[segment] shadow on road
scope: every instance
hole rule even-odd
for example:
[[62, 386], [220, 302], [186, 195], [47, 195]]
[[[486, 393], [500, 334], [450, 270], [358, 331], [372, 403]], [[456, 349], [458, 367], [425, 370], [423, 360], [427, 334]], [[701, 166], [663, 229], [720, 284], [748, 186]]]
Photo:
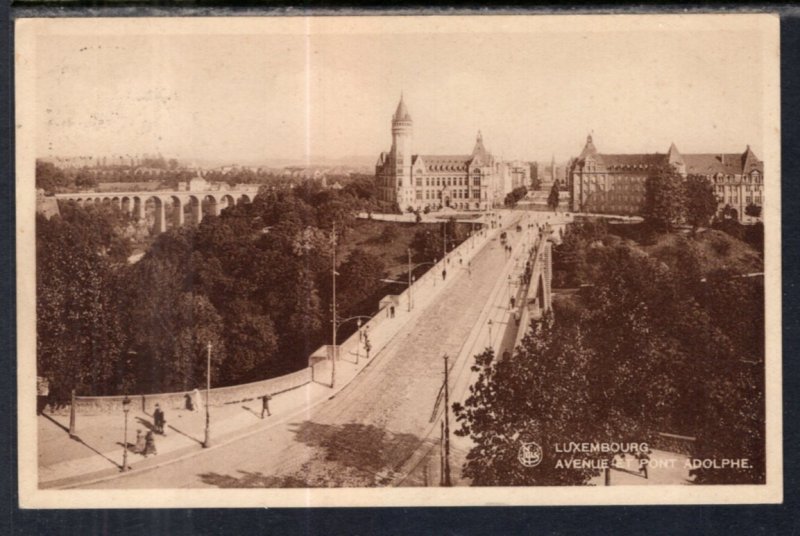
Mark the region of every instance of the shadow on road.
[[[70, 438], [81, 444], [93, 452], [106, 460], [117, 468], [121, 468], [121, 464], [120, 464], [109, 458], [99, 451], [93, 447], [82, 440], [79, 436], [75, 435]], [[69, 429], [46, 414], [42, 413], [41, 415], [67, 433], [69, 433]]]
[[334, 470], [324, 471], [333, 477], [337, 472], [336, 467], [343, 469], [346, 475], [345, 480], [336, 485], [384, 486], [392, 481], [395, 473], [421, 444], [421, 438], [412, 434], [396, 434], [376, 426], [358, 423], [349, 423], [341, 425], [330, 425], [306, 421], [295, 425], [296, 440], [305, 444], [322, 450], [321, 457], [328, 465], [333, 465]]
[[266, 475], [260, 472], [238, 471], [238, 476], [213, 473], [199, 474], [200, 479], [206, 484], [222, 488], [270, 488], [384, 486], [391, 482], [395, 473], [420, 445], [420, 438], [412, 434], [396, 434], [371, 425], [352, 423], [341, 425], [329, 425], [307, 421], [293, 425], [297, 441], [321, 450], [320, 454], [307, 462], [295, 474], [282, 476]]

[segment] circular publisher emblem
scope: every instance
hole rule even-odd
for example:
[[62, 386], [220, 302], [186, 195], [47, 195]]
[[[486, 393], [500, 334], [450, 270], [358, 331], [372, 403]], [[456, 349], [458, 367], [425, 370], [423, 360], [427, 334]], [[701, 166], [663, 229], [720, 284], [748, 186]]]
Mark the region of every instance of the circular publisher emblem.
[[523, 466], [531, 468], [537, 466], [542, 461], [543, 455], [542, 449], [536, 442], [523, 442], [518, 452], [518, 459]]

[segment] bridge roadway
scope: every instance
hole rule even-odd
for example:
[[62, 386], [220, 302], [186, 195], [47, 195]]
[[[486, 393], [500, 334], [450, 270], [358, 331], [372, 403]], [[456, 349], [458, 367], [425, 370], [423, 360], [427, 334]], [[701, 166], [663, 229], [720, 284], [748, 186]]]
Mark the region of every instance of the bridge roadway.
[[[428, 467], [437, 466], [438, 451], [432, 452], [432, 445], [438, 444], [442, 404], [436, 405], [443, 378], [443, 354], [451, 355], [451, 401], [463, 399], [472, 380], [469, 365], [473, 355], [489, 345], [488, 318], [494, 318], [492, 340], [496, 347], [512, 345], [516, 331], [513, 321], [509, 323], [507, 274], [521, 265], [517, 257], [527, 244], [532, 245], [533, 235], [510, 231], [509, 235], [515, 243], [514, 254], [508, 255], [498, 239], [489, 242], [473, 260], [471, 273], [464, 267], [448, 270], [448, 287], [440, 299], [415, 314], [398, 334], [350, 384], [330, 399], [294, 417], [234, 442], [158, 468], [87, 486], [93, 488], [295, 487], [333, 487], [403, 485], [438, 485], [438, 477]], [[453, 456], [458, 461], [469, 444], [462, 443]], [[461, 483], [459, 466], [453, 464], [453, 481]], [[509, 229], [513, 229], [522, 215], [517, 212]], [[457, 427], [451, 417], [451, 430]]]

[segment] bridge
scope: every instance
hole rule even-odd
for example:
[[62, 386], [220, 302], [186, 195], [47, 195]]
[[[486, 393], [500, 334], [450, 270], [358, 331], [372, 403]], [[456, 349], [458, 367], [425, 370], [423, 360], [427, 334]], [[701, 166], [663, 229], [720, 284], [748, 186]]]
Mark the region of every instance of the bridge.
[[259, 185], [237, 185], [232, 187], [224, 183], [210, 183], [200, 177], [196, 177], [187, 182], [179, 183], [176, 190], [102, 192], [95, 191], [57, 194], [52, 196], [59, 201], [73, 201], [82, 206], [93, 204], [111, 204], [128, 213], [139, 222], [153, 222], [153, 234], [165, 232], [168, 227], [180, 227], [186, 225], [197, 225], [208, 215], [219, 215], [222, 210], [238, 204], [251, 202], [258, 193]]

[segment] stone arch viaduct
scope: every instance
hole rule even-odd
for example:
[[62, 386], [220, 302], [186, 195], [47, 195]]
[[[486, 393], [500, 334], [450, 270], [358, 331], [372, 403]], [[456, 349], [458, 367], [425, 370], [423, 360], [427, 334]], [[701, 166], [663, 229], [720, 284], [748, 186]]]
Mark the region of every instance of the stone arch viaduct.
[[197, 190], [154, 191], [132, 192], [84, 192], [55, 194], [55, 198], [60, 201], [73, 201], [82, 206], [105, 203], [116, 206], [141, 222], [147, 220], [148, 212], [152, 213], [154, 225], [152, 230], [155, 234], [165, 232], [168, 226], [168, 217], [175, 228], [188, 224], [199, 224], [206, 215], [219, 215], [223, 209], [242, 203], [250, 203], [258, 192], [258, 185], [245, 185], [234, 188], [222, 188]]

